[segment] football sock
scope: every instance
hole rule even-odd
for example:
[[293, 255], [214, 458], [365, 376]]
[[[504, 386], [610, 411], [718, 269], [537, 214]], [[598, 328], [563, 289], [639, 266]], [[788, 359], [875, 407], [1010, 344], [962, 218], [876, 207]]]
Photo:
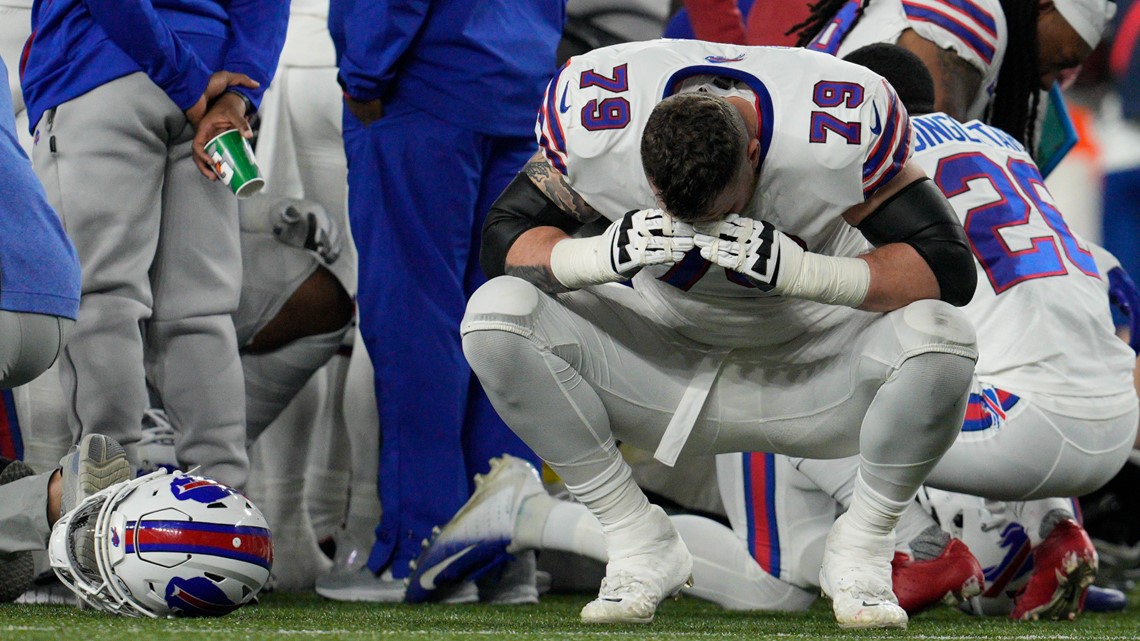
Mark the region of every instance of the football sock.
[[937, 525], [932, 525], [915, 537], [909, 540], [909, 545], [914, 559], [920, 561], [933, 559], [941, 555], [950, 541], [950, 535]]

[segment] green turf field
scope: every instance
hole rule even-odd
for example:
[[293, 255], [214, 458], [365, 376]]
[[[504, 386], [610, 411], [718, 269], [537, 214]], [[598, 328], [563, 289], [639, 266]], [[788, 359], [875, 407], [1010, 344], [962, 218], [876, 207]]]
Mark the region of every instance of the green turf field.
[[578, 622], [578, 610], [590, 598], [586, 595], [548, 595], [534, 608], [472, 605], [418, 606], [332, 603], [315, 596], [275, 594], [266, 596], [260, 604], [219, 619], [141, 620], [116, 617], [59, 606], [0, 605], [0, 641], [44, 640], [113, 641], [255, 641], [267, 639], [338, 641], [374, 639], [457, 640], [504, 640], [517, 641], [565, 639], [578, 641], [626, 639], [698, 640], [827, 639], [928, 639], [946, 641], [961, 639], [1078, 639], [1122, 641], [1140, 639], [1140, 590], [1132, 594], [1133, 605], [1121, 614], [1085, 614], [1075, 622], [1016, 623], [1002, 619], [977, 619], [945, 607], [913, 618], [907, 631], [840, 631], [833, 623], [828, 605], [820, 600], [809, 613], [793, 615], [728, 612], [693, 598], [667, 602], [660, 608], [656, 621], [648, 626], [587, 626]]

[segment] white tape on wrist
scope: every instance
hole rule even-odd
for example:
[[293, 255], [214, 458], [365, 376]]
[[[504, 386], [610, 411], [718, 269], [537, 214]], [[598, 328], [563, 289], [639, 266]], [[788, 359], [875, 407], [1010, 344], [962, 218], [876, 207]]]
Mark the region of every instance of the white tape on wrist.
[[574, 238], [564, 239], [555, 244], [551, 251], [550, 262], [551, 272], [560, 283], [569, 289], [577, 289], [598, 284], [621, 281], [626, 279], [612, 269], [610, 256], [611, 244], [608, 233], [603, 235], [585, 238]]
[[846, 306], [856, 308], [863, 303], [868, 291], [870, 282], [870, 273], [869, 264], [864, 260], [857, 258], [828, 256], [804, 251], [797, 278], [781, 293], [785, 295], [829, 304]]

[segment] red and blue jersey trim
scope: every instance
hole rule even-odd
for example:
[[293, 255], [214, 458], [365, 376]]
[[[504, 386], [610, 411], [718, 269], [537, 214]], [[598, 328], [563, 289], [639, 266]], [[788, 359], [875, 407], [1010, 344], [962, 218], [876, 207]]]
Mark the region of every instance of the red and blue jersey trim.
[[826, 25], [806, 48], [827, 53], [834, 56], [837, 52], [848, 34], [857, 22], [860, 0], [850, 0], [842, 6], [830, 22]]
[[[863, 193], [865, 199], [891, 180], [901, 171], [909, 156], [911, 146], [912, 132], [909, 116], [901, 104], [896, 94], [889, 84], [883, 81], [883, 86], [888, 97], [887, 111], [880, 120], [881, 132], [863, 166]], [[877, 109], [877, 102], [871, 107]]]
[[126, 524], [123, 550], [127, 553], [168, 553], [203, 554], [238, 560], [269, 569], [272, 564], [272, 546], [270, 532], [267, 528], [186, 521], [147, 520], [139, 522], [131, 521]]
[[[539, 145], [545, 156], [552, 166], [564, 175], [568, 175], [567, 166], [566, 137], [559, 115], [557, 95], [563, 73], [568, 68], [565, 64], [550, 81], [538, 116], [539, 136]], [[568, 91], [569, 83], [562, 91]]]
[[15, 460], [23, 460], [24, 446], [13, 394], [10, 389], [0, 390], [0, 456]]
[[994, 58], [998, 41], [996, 23], [992, 14], [969, 0], [903, 0], [903, 7], [908, 20], [933, 24], [945, 30], [980, 56], [988, 66]]
[[1020, 397], [1007, 391], [991, 387], [985, 387], [980, 394], [973, 393], [969, 395], [967, 407], [962, 427], [962, 432], [973, 432], [980, 431], [994, 427], [1001, 427], [1007, 419], [1007, 412], [1018, 403]]
[[776, 479], [774, 455], [770, 453], [754, 452], [741, 454], [744, 490], [743, 496], [746, 513], [747, 539], [750, 554], [766, 572], [778, 578], [781, 571], [780, 538], [777, 517], [775, 497]]

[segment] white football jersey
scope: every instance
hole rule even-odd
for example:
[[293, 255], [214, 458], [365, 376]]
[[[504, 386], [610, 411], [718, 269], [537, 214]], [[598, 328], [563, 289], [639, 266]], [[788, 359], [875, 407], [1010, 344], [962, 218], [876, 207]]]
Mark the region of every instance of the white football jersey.
[[[915, 160], [944, 192], [962, 221], [975, 258], [978, 283], [974, 298], [963, 310], [977, 328], [979, 359], [975, 373], [984, 382], [1021, 393], [1033, 393], [1065, 398], [1063, 408], [1054, 402], [1050, 408], [1072, 416], [1112, 415], [1136, 401], [1131, 377], [1136, 358], [1129, 347], [1114, 335], [1106, 290], [1086, 243], [1068, 227], [1031, 158], [1021, 145], [1006, 133], [977, 121], [961, 124], [943, 113], [912, 118], [915, 134]], [[1034, 399], [1049, 406], [1049, 398]]]
[[[810, 252], [851, 257], [870, 250], [869, 243], [840, 217], [843, 212], [863, 201], [897, 174], [908, 158], [912, 135], [908, 115], [886, 80], [868, 70], [821, 53], [798, 49], [725, 45], [697, 41], [659, 40], [606, 47], [571, 59], [550, 82], [536, 128], [540, 147], [553, 167], [564, 174], [575, 191], [611, 221], [631, 210], [658, 206], [642, 167], [639, 145], [647, 118], [657, 103], [680, 90], [685, 80], [700, 76], [729, 77], [753, 93], [758, 114], [761, 161], [756, 193], [743, 215], [765, 220], [802, 241]], [[633, 281], [646, 298], [667, 308], [663, 316], [687, 336], [714, 344], [742, 345], [785, 342], [809, 325], [817, 328], [859, 312], [847, 308], [763, 294], [737, 273], [710, 265], [694, 249], [679, 265], [643, 269]]]
[[999, 0], [863, 0], [864, 8], [863, 15], [855, 19], [860, 0], [850, 0], [807, 47], [842, 57], [864, 46], [877, 43], [896, 43], [903, 32], [909, 29], [943, 49], [948, 49], [982, 73], [983, 78], [978, 93], [970, 104], [969, 118], [982, 118], [994, 92], [1007, 41], [1006, 21]]

